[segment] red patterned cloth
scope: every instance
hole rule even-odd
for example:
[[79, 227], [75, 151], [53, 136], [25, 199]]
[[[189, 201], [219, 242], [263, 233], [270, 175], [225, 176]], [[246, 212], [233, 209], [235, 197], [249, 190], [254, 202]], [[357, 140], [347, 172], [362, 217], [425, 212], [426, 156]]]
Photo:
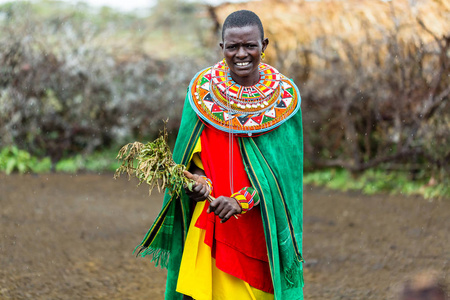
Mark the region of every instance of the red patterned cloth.
[[[223, 271], [247, 282], [253, 287], [269, 293], [274, 293], [267, 254], [265, 238], [259, 206], [255, 206], [252, 210], [240, 216], [239, 219], [231, 218], [226, 223], [220, 223], [220, 219], [212, 213], [207, 214], [205, 210], [209, 207], [208, 203], [194, 226], [206, 230], [205, 243], [211, 247], [213, 256], [216, 260], [216, 267]], [[206, 176], [211, 179], [214, 187], [213, 196], [218, 197], [222, 195], [227, 197], [245, 187], [252, 186], [245, 171], [237, 139], [233, 137], [233, 167], [234, 191], [230, 190], [229, 167], [229, 147], [230, 143], [229, 135], [206, 125], [200, 137], [202, 150], [200, 155]]]

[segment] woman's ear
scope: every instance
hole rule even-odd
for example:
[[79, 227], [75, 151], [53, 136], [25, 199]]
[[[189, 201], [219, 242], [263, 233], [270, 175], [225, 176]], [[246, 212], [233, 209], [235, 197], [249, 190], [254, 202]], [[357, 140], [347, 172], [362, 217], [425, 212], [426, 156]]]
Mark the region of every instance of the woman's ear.
[[266, 39], [263, 39], [262, 44], [262, 51], [263, 53], [266, 49], [269, 43], [269, 39], [268, 38], [264, 38]]

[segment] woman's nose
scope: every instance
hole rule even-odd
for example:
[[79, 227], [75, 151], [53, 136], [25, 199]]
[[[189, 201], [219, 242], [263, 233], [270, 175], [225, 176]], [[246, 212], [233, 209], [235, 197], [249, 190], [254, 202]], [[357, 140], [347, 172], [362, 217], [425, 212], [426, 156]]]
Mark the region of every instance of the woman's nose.
[[238, 57], [242, 57], [242, 58], [247, 56], [247, 52], [246, 52], [244, 47], [239, 47], [236, 55]]

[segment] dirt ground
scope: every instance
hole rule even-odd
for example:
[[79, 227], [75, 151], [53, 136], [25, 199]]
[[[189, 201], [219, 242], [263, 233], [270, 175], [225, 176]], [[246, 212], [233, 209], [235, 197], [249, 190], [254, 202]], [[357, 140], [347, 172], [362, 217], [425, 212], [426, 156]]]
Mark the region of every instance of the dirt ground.
[[[133, 257], [132, 251], [140, 241], [160, 209], [162, 198], [157, 193], [150, 197], [144, 186], [137, 188], [134, 182], [129, 182], [125, 179], [113, 180], [111, 174], [85, 174], [79, 175], [51, 174], [47, 175], [0, 175], [0, 299], [163, 299], [166, 271], [154, 267], [147, 259]], [[304, 202], [304, 215], [305, 299], [397, 299], [397, 291], [406, 278], [422, 270], [432, 269], [440, 272], [448, 284], [450, 252], [450, 200], [429, 202], [419, 197], [408, 197], [381, 195], [365, 196], [358, 193], [340, 193], [319, 188], [305, 187]]]

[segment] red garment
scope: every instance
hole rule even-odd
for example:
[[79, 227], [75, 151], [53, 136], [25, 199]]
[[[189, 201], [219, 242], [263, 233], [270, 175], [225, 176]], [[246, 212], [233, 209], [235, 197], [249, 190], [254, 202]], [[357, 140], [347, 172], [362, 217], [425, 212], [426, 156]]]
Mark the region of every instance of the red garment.
[[[238, 217], [240, 219], [231, 218], [225, 223], [220, 223], [220, 218], [213, 213], [207, 214], [206, 211], [209, 206], [208, 202], [194, 226], [206, 230], [205, 243], [211, 247], [213, 256], [216, 260], [217, 268], [246, 282], [253, 287], [269, 293], [274, 293], [269, 266], [264, 232], [259, 205], [255, 207], [250, 211]], [[217, 198], [222, 195], [227, 197], [243, 188], [252, 186], [245, 171], [237, 139], [233, 136], [233, 167], [234, 191], [231, 191], [229, 174], [230, 144], [229, 135], [206, 125], [200, 137], [202, 150], [200, 155], [206, 176], [211, 179], [213, 186], [212, 195]]]

